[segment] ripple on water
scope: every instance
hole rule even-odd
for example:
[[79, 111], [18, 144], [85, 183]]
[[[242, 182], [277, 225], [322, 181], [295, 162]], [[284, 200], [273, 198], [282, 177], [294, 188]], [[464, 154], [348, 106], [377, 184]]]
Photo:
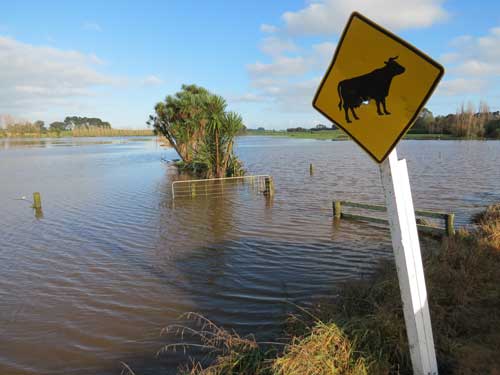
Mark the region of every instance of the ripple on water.
[[[170, 198], [171, 171], [159, 159], [174, 159], [173, 151], [157, 148], [153, 142], [100, 143], [80, 142], [76, 148], [71, 141], [38, 144], [27, 147], [0, 142], [0, 175], [13, 177], [0, 186], [2, 210], [0, 223], [0, 372], [11, 374], [116, 374], [120, 372], [119, 361], [126, 361], [140, 374], [173, 373], [183, 356], [171, 353], [159, 359], [154, 356], [161, 345], [179, 340], [171, 336], [160, 336], [161, 328], [177, 319], [183, 312], [198, 311], [217, 323], [244, 333], [255, 332], [260, 340], [277, 336], [287, 314], [295, 309], [294, 303], [307, 305], [313, 298], [332, 296], [339, 282], [369, 274], [380, 258], [392, 256], [389, 232], [379, 226], [350, 222], [332, 223], [331, 202], [336, 199], [384, 203], [377, 166], [351, 142], [324, 142], [265, 137], [239, 139], [237, 149], [250, 173], [273, 174], [277, 194], [271, 204], [256, 194], [243, 191], [213, 199], [178, 200], [174, 205]], [[448, 142], [421, 141], [400, 143], [399, 153], [407, 158], [416, 208], [457, 212], [457, 223], [467, 223], [473, 213], [490, 203], [500, 200], [498, 159], [500, 155], [500, 142]], [[23, 195], [30, 196], [35, 189], [42, 192], [44, 219], [37, 220], [26, 202], [13, 200]], [[314, 176], [308, 175], [311, 161], [314, 165]]]

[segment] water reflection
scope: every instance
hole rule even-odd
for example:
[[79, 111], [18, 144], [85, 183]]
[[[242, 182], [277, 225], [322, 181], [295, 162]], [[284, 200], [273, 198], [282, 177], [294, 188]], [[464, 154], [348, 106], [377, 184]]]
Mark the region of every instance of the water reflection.
[[117, 137], [107, 138], [85, 137], [71, 137], [67, 138], [0, 138], [0, 150], [4, 150], [24, 148], [42, 148], [65, 147], [71, 147], [95, 145], [100, 145], [121, 144], [131, 142], [139, 142], [150, 141], [154, 137], [122, 137], [124, 138]]
[[40, 208], [35, 208], [33, 209], [35, 216], [35, 218], [39, 220], [43, 219], [44, 215], [43, 217], [43, 210]]

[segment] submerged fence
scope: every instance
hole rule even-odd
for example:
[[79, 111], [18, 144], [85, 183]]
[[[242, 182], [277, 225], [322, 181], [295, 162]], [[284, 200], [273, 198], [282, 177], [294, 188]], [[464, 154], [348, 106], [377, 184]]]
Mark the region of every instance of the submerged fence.
[[261, 193], [267, 196], [272, 196], [274, 191], [273, 181], [271, 176], [267, 175], [255, 175], [251, 176], [244, 176], [220, 178], [191, 180], [180, 180], [172, 183], [172, 199], [185, 198], [193, 198], [202, 196], [207, 197], [211, 197], [222, 196], [239, 191], [245, 191]]
[[[421, 210], [415, 210], [415, 214], [417, 218], [417, 226], [419, 230], [426, 232], [437, 234], [444, 234], [451, 236], [455, 234], [454, 225], [454, 214]], [[383, 218], [347, 213], [343, 211], [343, 207], [348, 207], [383, 212], [387, 211], [385, 206], [362, 203], [343, 201], [333, 201], [333, 214], [336, 219], [340, 219], [342, 218], [367, 221], [384, 224], [388, 224], [388, 220]], [[422, 217], [425, 217], [435, 219], [439, 219], [445, 225], [441, 226], [428, 225]]]

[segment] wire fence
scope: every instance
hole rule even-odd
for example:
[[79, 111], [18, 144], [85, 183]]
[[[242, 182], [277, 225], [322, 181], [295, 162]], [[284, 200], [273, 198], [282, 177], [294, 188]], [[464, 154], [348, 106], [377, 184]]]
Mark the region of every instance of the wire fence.
[[232, 194], [239, 191], [253, 192], [257, 194], [262, 193], [266, 193], [266, 179], [269, 182], [272, 178], [268, 175], [254, 175], [252, 176], [244, 176], [220, 178], [208, 179], [174, 181], [172, 184], [172, 199], [203, 197], [212, 197], [223, 196], [227, 194]]

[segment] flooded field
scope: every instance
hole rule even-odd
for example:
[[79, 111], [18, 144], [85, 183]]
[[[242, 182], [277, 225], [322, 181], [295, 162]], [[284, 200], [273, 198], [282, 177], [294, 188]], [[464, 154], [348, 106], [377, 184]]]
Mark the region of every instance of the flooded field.
[[[174, 337], [160, 335], [161, 328], [175, 321], [180, 314], [190, 311], [200, 312], [215, 322], [244, 334], [254, 332], [260, 340], [276, 337], [288, 312], [294, 309], [291, 303], [307, 304], [311, 297], [329, 296], [339, 282], [369, 274], [379, 258], [392, 256], [389, 232], [373, 225], [343, 221], [338, 226], [332, 223], [331, 203], [333, 198], [383, 204], [383, 195], [377, 166], [353, 143], [269, 137], [243, 137], [237, 141], [237, 151], [250, 174], [270, 174], [274, 177], [276, 193], [271, 203], [259, 194], [230, 194], [214, 199], [198, 198], [172, 202], [171, 187], [174, 171], [161, 161], [177, 157], [173, 150], [160, 148], [153, 139], [113, 138], [38, 140], [0, 140], [0, 374], [120, 374], [122, 362], [126, 362], [138, 374], [172, 374], [185, 357], [180, 352], [154, 356], [162, 345], [180, 340]], [[404, 141], [398, 146], [399, 156], [407, 158], [416, 208], [455, 212], [458, 226], [467, 224], [474, 213], [491, 203], [500, 201], [500, 141]], [[35, 217], [29, 201], [34, 190], [42, 193], [43, 217]], [[315, 175], [309, 176], [309, 162], [314, 164]]]

